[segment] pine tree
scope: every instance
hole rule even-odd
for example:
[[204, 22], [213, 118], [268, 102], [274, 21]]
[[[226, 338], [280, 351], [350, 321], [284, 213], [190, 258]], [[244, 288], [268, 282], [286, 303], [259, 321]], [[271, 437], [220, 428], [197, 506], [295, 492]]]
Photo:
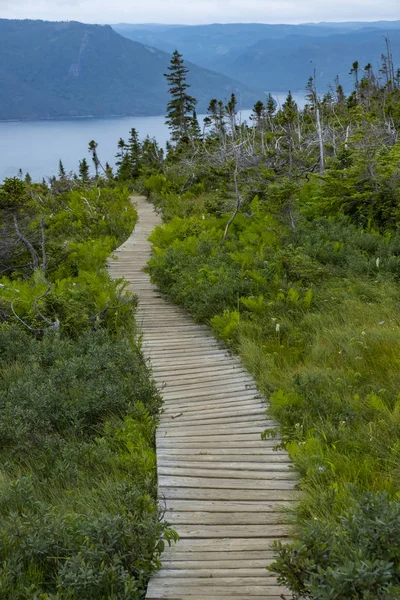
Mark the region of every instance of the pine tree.
[[128, 152], [130, 167], [130, 178], [135, 179], [139, 176], [140, 172], [141, 160], [141, 146], [138, 133], [136, 129], [132, 128], [130, 132], [130, 136], [128, 142]]
[[89, 179], [89, 166], [86, 159], [84, 157], [79, 163], [79, 174], [80, 178], [83, 182], [87, 182]]
[[225, 108], [223, 102], [218, 100], [214, 98], [211, 100], [207, 109], [211, 116], [209, 118], [210, 122], [214, 125], [215, 130], [220, 137], [224, 138], [226, 134], [226, 125], [225, 121], [226, 113]]
[[196, 99], [188, 94], [187, 90], [191, 87], [187, 82], [186, 78], [188, 71], [184, 63], [182, 55], [177, 50], [173, 53], [168, 70], [170, 72], [164, 75], [168, 83], [171, 99], [167, 107], [166, 123], [171, 131], [172, 140], [178, 142], [190, 138], [193, 127], [193, 112], [197, 103]]
[[65, 180], [66, 178], [66, 174], [65, 169], [63, 165], [61, 158], [59, 161], [59, 167], [58, 176], [60, 180]]
[[237, 122], [237, 101], [236, 97], [234, 93], [232, 93], [231, 98], [225, 108], [229, 120], [231, 137], [235, 137], [236, 128]]
[[90, 141], [88, 149], [92, 156], [92, 160], [94, 164], [96, 176], [97, 178], [99, 174], [100, 161], [98, 157], [97, 151], [98, 143], [97, 143], [93, 140], [91, 141]]
[[107, 161], [105, 164], [105, 174], [107, 178], [107, 179], [111, 180], [114, 179], [114, 175], [113, 170], [111, 166]]
[[276, 109], [276, 102], [272, 96], [271, 93], [269, 93], [267, 98], [266, 109], [268, 114], [271, 119], [274, 114]]
[[121, 137], [118, 143], [118, 151], [116, 155], [117, 160], [115, 164], [119, 167], [123, 162], [126, 154], [127, 146], [125, 142]]

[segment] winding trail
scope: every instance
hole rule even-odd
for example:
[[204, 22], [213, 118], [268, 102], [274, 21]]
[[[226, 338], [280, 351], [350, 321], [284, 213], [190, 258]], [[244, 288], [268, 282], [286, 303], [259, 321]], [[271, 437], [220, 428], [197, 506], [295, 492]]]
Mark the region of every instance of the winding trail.
[[265, 417], [265, 401], [259, 396], [254, 381], [241, 365], [239, 359], [220, 346], [206, 327], [195, 324], [185, 311], [165, 301], [143, 270], [151, 254], [151, 247], [147, 239], [151, 232], [162, 221], [144, 197], [133, 198], [138, 208], [139, 220], [133, 234], [117, 251], [118, 261], [110, 261], [110, 274], [115, 278], [124, 276], [129, 282], [129, 287], [139, 298], [138, 320], [142, 327], [144, 353], [151, 363], [155, 379], [162, 392], [164, 407], [157, 435], [159, 501], [166, 507], [166, 518], [180, 535], [180, 541], [164, 552], [162, 570], [151, 579], [146, 600], [244, 600], [259, 599], [277, 600], [291, 593], [280, 587], [265, 567], [272, 559], [271, 543], [275, 540], [283, 540], [287, 537], [284, 509], [295, 501], [296, 476], [284, 451], [274, 451], [276, 440], [261, 441], [260, 433], [273, 423]]

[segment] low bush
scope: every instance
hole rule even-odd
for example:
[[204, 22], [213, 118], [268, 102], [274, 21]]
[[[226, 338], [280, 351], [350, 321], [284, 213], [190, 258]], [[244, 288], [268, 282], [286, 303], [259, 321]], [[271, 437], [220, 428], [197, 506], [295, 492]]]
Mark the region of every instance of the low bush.
[[[17, 216], [33, 248], [15, 241], [15, 232], [7, 228], [14, 216], [10, 211], [10, 194], [23, 189], [24, 183], [3, 186], [2, 198], [8, 200], [1, 215], [7, 236], [2, 268], [8, 273], [1, 278], [0, 301], [0, 598], [7, 600], [94, 600], [99, 598], [139, 600], [144, 598], [149, 577], [160, 565], [159, 558], [165, 544], [177, 538], [161, 519], [157, 499], [155, 436], [160, 399], [135, 337], [134, 297], [124, 292], [124, 281], [111, 281], [104, 261], [130, 233], [138, 217], [125, 189], [75, 189], [55, 197], [43, 188], [41, 198], [27, 185], [23, 197], [25, 203]], [[34, 269], [35, 256], [40, 264]]]

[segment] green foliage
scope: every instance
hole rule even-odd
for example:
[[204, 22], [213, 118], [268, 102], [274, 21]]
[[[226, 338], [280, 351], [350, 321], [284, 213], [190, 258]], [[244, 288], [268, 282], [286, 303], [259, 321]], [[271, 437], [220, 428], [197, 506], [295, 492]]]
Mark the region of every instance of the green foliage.
[[279, 574], [278, 580], [289, 587], [294, 593], [295, 598], [314, 598], [320, 600], [335, 600], [341, 598], [363, 600], [390, 600], [400, 597], [400, 571], [399, 567], [400, 547], [400, 502], [390, 500], [386, 494], [376, 494], [366, 493], [355, 499], [338, 521], [334, 522], [316, 520], [310, 521], [303, 533], [301, 542], [287, 546], [276, 544], [278, 557], [270, 569]]
[[[24, 198], [18, 209], [19, 233], [12, 227], [16, 205], [9, 202], [0, 207], [4, 238], [0, 248], [3, 274], [0, 286], [0, 598], [68, 600], [105, 598], [143, 600], [150, 574], [160, 566], [159, 559], [165, 544], [176, 540], [176, 535], [160, 517], [157, 499], [155, 436], [160, 399], [135, 338], [134, 297], [124, 292], [125, 282], [110, 280], [105, 263], [113, 250], [131, 233], [137, 218], [126, 189], [88, 187], [58, 192], [60, 181], [51, 190], [17, 181], [5, 181], [1, 191], [8, 198]], [[35, 257], [39, 267], [26, 263], [27, 257]]]

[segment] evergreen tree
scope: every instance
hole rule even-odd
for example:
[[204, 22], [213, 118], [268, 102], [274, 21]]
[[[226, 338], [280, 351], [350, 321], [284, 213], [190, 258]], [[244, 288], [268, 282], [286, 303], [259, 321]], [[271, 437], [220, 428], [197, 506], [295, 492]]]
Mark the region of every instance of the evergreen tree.
[[154, 138], [150, 138], [148, 135], [142, 143], [141, 154], [141, 165], [147, 170], [153, 170], [156, 172], [162, 168], [163, 162], [164, 153], [163, 149], [159, 147], [157, 142]]
[[126, 154], [127, 146], [125, 142], [121, 137], [120, 139], [117, 146], [118, 147], [118, 151], [116, 155], [117, 160], [115, 164], [119, 167], [123, 162]]
[[276, 103], [274, 99], [271, 94], [270, 92], [267, 97], [266, 110], [270, 118], [274, 115], [276, 108]]
[[230, 126], [231, 134], [235, 138], [235, 134], [237, 122], [237, 101], [236, 97], [234, 93], [233, 94], [232, 92], [230, 101], [228, 103], [225, 108], [226, 108], [226, 113], [228, 117]]
[[117, 163], [118, 169], [118, 180], [123, 181], [136, 180], [140, 173], [141, 163], [141, 145], [139, 139], [138, 133], [135, 128], [131, 128], [128, 144], [121, 138], [118, 144], [119, 151], [116, 156], [118, 159]]
[[96, 176], [97, 178], [99, 174], [100, 161], [98, 157], [97, 151], [98, 143], [97, 143], [93, 140], [91, 141], [90, 141], [88, 149], [92, 156], [92, 160], [94, 164]]
[[105, 164], [105, 174], [107, 178], [107, 179], [111, 180], [114, 179], [114, 175], [113, 170], [111, 166], [107, 161]]
[[59, 167], [58, 176], [60, 180], [65, 180], [66, 178], [66, 174], [65, 169], [63, 165], [61, 158], [59, 161]]
[[87, 182], [89, 179], [89, 166], [86, 159], [84, 157], [79, 163], [79, 175], [80, 179], [84, 182]]
[[225, 118], [226, 114], [225, 109], [223, 102], [218, 100], [214, 98], [211, 100], [207, 109], [211, 116], [209, 118], [210, 122], [214, 125], [215, 130], [219, 135], [222, 139], [226, 134], [226, 129]]
[[200, 139], [201, 135], [201, 131], [198, 119], [196, 110], [194, 109], [193, 111], [191, 123], [191, 137], [196, 140]]
[[171, 99], [167, 107], [166, 123], [171, 131], [172, 140], [178, 142], [190, 138], [193, 127], [193, 112], [198, 101], [187, 92], [190, 86], [187, 82], [186, 78], [188, 71], [184, 63], [182, 55], [176, 50], [173, 54], [168, 69], [169, 73], [164, 74], [168, 83]]
[[128, 151], [130, 167], [131, 172], [130, 175], [131, 179], [135, 179], [139, 176], [140, 172], [141, 160], [141, 146], [137, 130], [133, 127], [130, 132], [130, 136], [128, 142]]

